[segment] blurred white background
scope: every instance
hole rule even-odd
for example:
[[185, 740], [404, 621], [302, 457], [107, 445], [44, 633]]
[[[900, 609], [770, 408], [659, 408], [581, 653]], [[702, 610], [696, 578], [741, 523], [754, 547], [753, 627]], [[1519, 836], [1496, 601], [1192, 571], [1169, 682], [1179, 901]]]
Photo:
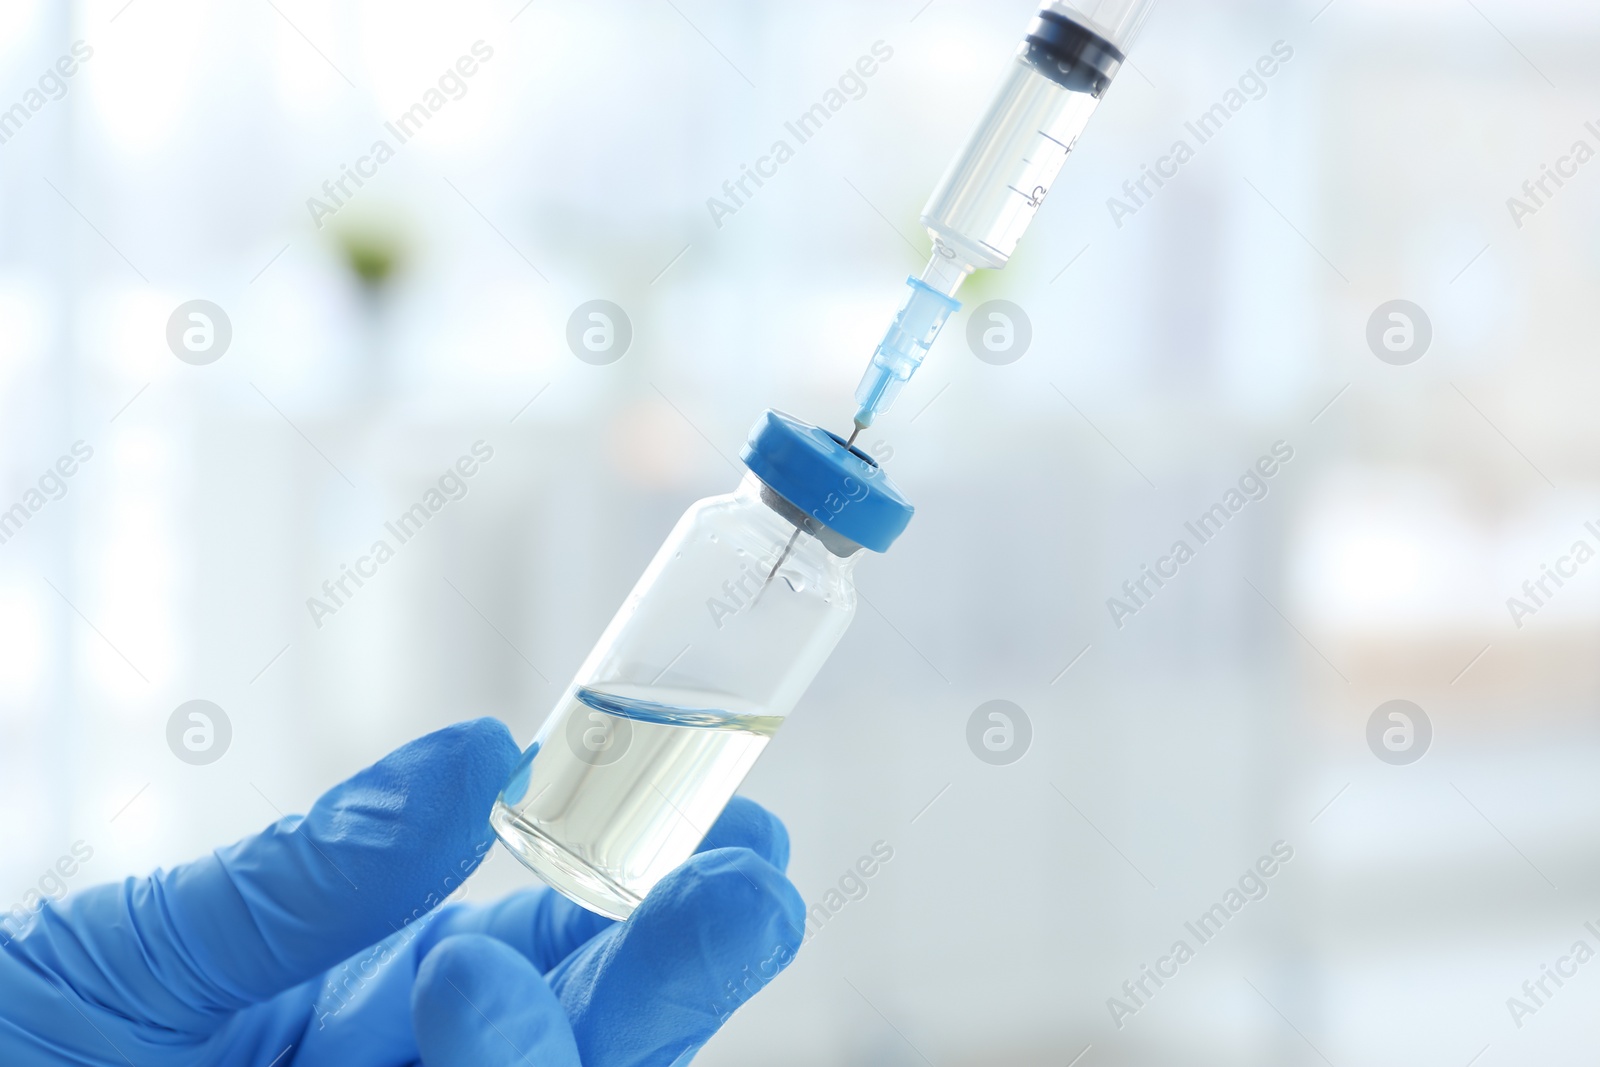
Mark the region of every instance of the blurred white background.
[[[1581, 167], [1517, 225], [1506, 203], [1582, 140], [1600, 150], [1600, 8], [1573, 0], [1189, 0], [1161, 5], [1008, 270], [970, 283], [966, 305], [1005, 298], [1031, 317], [1032, 347], [1007, 367], [975, 359], [960, 314], [892, 413], [866, 435], [920, 512], [900, 544], [857, 569], [868, 607], [746, 787], [790, 825], [795, 883], [815, 903], [879, 840], [895, 858], [703, 1052], [706, 1065], [1577, 1064], [1600, 1037], [1600, 967], [1583, 969], [1518, 1028], [1505, 1004], [1600, 919], [1599, 563], [1589, 563], [1517, 627], [1506, 604], [1600, 520], [1597, 164]], [[765, 406], [845, 428], [859, 371], [929, 246], [916, 217], [1033, 13], [1029, 0], [774, 4], [710, 0], [391, 2], [372, 0], [8, 0], [0, 9], [0, 109], [19, 101], [78, 39], [93, 57], [0, 145], [0, 509], [12, 507], [80, 439], [94, 454], [0, 551], [0, 908], [22, 900], [76, 840], [95, 850], [66, 890], [173, 863], [257, 829], [403, 741], [451, 720], [494, 713], [527, 740], [683, 507], [734, 486], [743, 434]], [[320, 629], [305, 603], [477, 439], [496, 450], [470, 488]], [[1279, 440], [1295, 450], [1269, 487], [1120, 630], [1105, 605]], [[1252, 902], [1119, 1029], [1107, 1005], [1280, 839], [1295, 853]], [[881, 40], [893, 58], [734, 215], [715, 224], [705, 204]], [[1106, 205], [1280, 41], [1294, 56], [1146, 205], [1117, 225]], [[319, 229], [306, 206], [480, 40], [493, 57]], [[225, 708], [234, 736], [221, 761], [190, 767], [167, 749], [167, 717], [192, 698]], [[611, 366], [580, 363], [564, 339], [573, 309], [599, 297], [626, 309], [634, 340]], [[1022, 706], [1034, 733], [1022, 760], [991, 767], [967, 749], [968, 716], [997, 697]], [[1425, 758], [1390, 766], [1367, 745], [1368, 716], [1389, 699], [1415, 701], [1433, 724]], [[167, 347], [167, 318], [193, 298], [223, 307], [234, 333], [221, 360], [189, 366]], [[1422, 306], [1434, 336], [1420, 361], [1390, 366], [1368, 348], [1368, 318], [1394, 298]], [[530, 880], [498, 851], [471, 890], [484, 899]]]

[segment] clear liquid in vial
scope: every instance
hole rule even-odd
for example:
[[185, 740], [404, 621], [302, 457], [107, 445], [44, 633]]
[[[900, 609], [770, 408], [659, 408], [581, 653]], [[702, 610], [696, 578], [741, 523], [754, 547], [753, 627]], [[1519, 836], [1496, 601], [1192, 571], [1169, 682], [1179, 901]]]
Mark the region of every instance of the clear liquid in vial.
[[576, 686], [521, 761], [490, 817], [503, 843], [542, 879], [593, 910], [615, 918], [626, 918], [652, 886], [691, 855], [777, 730], [783, 717], [719, 708], [726, 695], [632, 687], [633, 692], [603, 692]]

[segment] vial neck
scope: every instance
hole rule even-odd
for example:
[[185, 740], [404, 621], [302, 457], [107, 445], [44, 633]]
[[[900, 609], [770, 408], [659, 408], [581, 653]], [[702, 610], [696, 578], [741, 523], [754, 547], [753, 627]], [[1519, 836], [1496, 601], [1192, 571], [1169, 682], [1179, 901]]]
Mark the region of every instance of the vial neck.
[[827, 526], [786, 499], [752, 473], [746, 473], [737, 491], [740, 497], [755, 500], [804, 536], [808, 535], [820, 543], [830, 554], [843, 560], [851, 559], [863, 550], [863, 546]]

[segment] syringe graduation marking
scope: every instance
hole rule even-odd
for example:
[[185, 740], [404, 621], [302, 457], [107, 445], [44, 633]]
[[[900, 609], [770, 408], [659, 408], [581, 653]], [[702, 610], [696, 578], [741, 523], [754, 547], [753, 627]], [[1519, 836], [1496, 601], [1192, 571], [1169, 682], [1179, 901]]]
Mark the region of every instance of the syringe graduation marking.
[[1027, 193], [1013, 185], [1008, 185], [1007, 188], [1016, 193], [1031, 207], [1036, 209], [1042, 204], [1044, 195], [1048, 191], [1041, 187], [1037, 187], [1034, 194]]

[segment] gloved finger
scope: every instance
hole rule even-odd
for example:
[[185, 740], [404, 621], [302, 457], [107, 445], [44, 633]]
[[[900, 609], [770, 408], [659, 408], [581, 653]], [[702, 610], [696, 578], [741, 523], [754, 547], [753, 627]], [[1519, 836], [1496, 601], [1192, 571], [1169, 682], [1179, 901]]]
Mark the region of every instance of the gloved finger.
[[732, 797], [698, 848], [697, 853], [731, 847], [748, 848], [781, 872], [786, 871], [790, 856], [790, 840], [786, 827], [778, 817], [751, 799], [737, 795]]
[[[490, 906], [450, 903], [410, 923], [399, 933], [347, 959], [320, 977], [309, 1009], [312, 1025], [302, 1027], [294, 1058], [298, 1067], [347, 1067], [352, 1064], [409, 1063], [417, 1058], [410, 1018], [411, 983], [421, 961], [446, 939], [469, 933], [497, 938], [525, 957], [540, 972], [547, 971], [613, 923], [547, 889], [529, 889]], [[752, 801], [735, 799], [707, 837], [707, 844], [723, 841], [749, 842], [762, 857], [780, 864], [788, 858], [788, 835], [778, 820]]]
[[219, 1018], [303, 982], [427, 914], [475, 869], [493, 841], [487, 815], [519, 752], [505, 725], [483, 718], [445, 728], [402, 747], [324, 794], [305, 817], [287, 817], [261, 833], [192, 863], [145, 878], [89, 889], [40, 914], [36, 926], [9, 947], [34, 967], [68, 981], [83, 998], [119, 1013], [184, 1032], [207, 1032]]
[[[583, 908], [555, 891], [528, 890], [483, 907], [453, 906], [438, 916], [427, 936], [435, 940], [460, 933], [480, 933], [495, 937], [522, 952], [540, 971], [545, 973], [600, 932], [612, 925], [614, 921]], [[731, 847], [748, 848], [778, 870], [785, 871], [790, 853], [789, 836], [781, 820], [754, 801], [737, 795], [732, 798], [700, 846], [699, 851]], [[425, 952], [429, 943], [424, 939], [421, 948]]]
[[548, 977], [570, 1016], [583, 1063], [608, 1067], [667, 1067], [705, 1043], [729, 1016], [792, 961], [803, 937], [804, 906], [796, 889], [776, 867], [747, 849], [727, 848], [700, 853], [663, 879], [626, 922], [615, 925], [561, 964]]
[[498, 940], [475, 934], [442, 939], [426, 956], [418, 970], [411, 1000], [412, 1023], [423, 1067], [580, 1067], [579, 1053], [565, 1011], [546, 981], [523, 956]]

